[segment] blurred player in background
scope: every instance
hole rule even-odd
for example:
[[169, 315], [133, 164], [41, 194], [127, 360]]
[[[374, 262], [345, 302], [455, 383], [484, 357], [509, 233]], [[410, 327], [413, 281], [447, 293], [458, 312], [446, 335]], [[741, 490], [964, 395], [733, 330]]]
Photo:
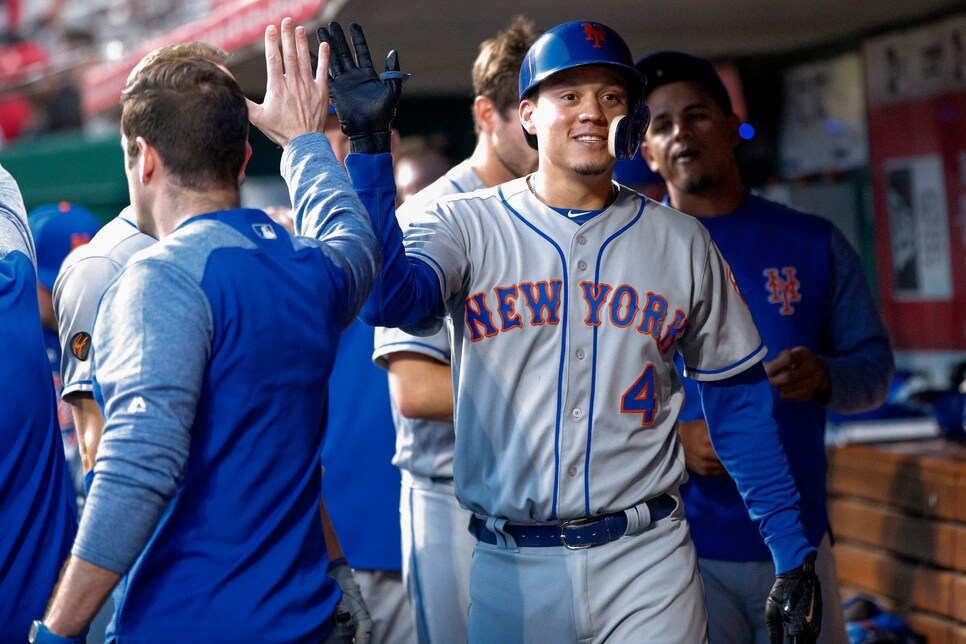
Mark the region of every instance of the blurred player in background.
[[[825, 617], [819, 642], [847, 642], [830, 540], [826, 486], [827, 468], [824, 435], [827, 409], [842, 413], [864, 412], [881, 404], [887, 396], [893, 373], [893, 360], [888, 337], [865, 279], [858, 255], [830, 221], [789, 209], [751, 194], [741, 180], [735, 154], [740, 123], [724, 85], [709, 60], [667, 50], [642, 58], [636, 66], [650, 80], [645, 90], [652, 117], [642, 150], [651, 168], [666, 180], [670, 206], [700, 219], [731, 266], [737, 284], [769, 351], [764, 365], [772, 387], [773, 415], [799, 491], [803, 523], [809, 543], [818, 550], [816, 569], [822, 585]], [[767, 642], [768, 632], [761, 608], [773, 583], [773, 570], [769, 549], [746, 512], [738, 488], [723, 466], [707, 427], [716, 420], [710, 409], [705, 422], [695, 381], [687, 377], [679, 430], [691, 478], [682, 490], [706, 592], [711, 643]]]
[[55, 312], [54, 295], [56, 281], [65, 259], [72, 251], [88, 244], [101, 228], [100, 221], [91, 213], [81, 206], [67, 202], [38, 206], [27, 215], [36, 246], [38, 262], [38, 295], [44, 339], [58, 398], [58, 418], [64, 444], [65, 453], [78, 499], [78, 509], [82, 508], [84, 496], [83, 478], [84, 474], [83, 459], [70, 405], [61, 400], [63, 385], [61, 372], [62, 348], [58, 336], [58, 320]]

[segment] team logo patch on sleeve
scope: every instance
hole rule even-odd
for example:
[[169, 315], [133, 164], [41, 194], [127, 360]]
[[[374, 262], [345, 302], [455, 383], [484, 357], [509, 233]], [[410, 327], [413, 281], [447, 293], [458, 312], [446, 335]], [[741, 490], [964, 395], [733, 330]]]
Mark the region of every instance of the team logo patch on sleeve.
[[91, 343], [91, 335], [85, 332], [78, 332], [71, 338], [70, 345], [71, 352], [79, 361], [86, 361], [89, 355]]

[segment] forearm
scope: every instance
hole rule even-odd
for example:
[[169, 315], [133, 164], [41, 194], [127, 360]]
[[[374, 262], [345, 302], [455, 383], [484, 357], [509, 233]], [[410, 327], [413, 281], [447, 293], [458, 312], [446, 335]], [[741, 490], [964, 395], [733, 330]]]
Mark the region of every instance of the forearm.
[[330, 563], [344, 558], [344, 553], [326, 508], [324, 497], [320, 497], [320, 515], [328, 559]]
[[55, 634], [66, 637], [76, 637], [86, 630], [121, 577], [118, 573], [108, 570], [77, 557], [71, 556], [67, 561], [62, 571], [60, 580], [56, 586], [43, 621], [48, 630]]
[[777, 572], [781, 573], [801, 565], [806, 554], [814, 550], [805, 537], [797, 505], [799, 498], [795, 483], [790, 474], [786, 456], [772, 417], [772, 394], [762, 366], [757, 364], [742, 373], [722, 381], [698, 383], [713, 446], [737, 486], [751, 517], [758, 525], [765, 542], [771, 551]]
[[407, 418], [439, 421], [453, 423], [454, 399], [450, 366], [418, 353], [408, 352], [399, 352], [388, 356], [389, 385], [393, 400], [402, 415]]
[[828, 365], [831, 384], [831, 396], [827, 405], [830, 410], [845, 414], [866, 411], [879, 406], [886, 400], [894, 373], [893, 355], [888, 340], [880, 337], [872, 339], [862, 350], [848, 356], [825, 358]]
[[436, 274], [423, 260], [407, 257], [404, 249], [402, 233], [395, 216], [395, 185], [392, 179], [392, 160], [390, 154], [350, 154], [346, 159], [346, 167], [353, 184], [369, 215], [382, 252], [382, 269], [373, 286], [372, 292], [360, 314], [361, 320], [373, 326], [398, 327], [414, 327], [422, 332], [439, 329], [442, 306], [442, 299]]
[[101, 410], [91, 394], [87, 393], [76, 392], [67, 398], [73, 418], [84, 472], [89, 472], [94, 466], [104, 424]]

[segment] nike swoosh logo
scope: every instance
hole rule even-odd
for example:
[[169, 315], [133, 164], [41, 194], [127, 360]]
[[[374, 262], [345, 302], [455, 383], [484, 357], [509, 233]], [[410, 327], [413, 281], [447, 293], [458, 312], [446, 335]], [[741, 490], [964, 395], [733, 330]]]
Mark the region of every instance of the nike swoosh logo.
[[571, 218], [585, 215], [590, 211], [575, 211], [572, 210], [568, 211], [568, 217], [572, 217]]

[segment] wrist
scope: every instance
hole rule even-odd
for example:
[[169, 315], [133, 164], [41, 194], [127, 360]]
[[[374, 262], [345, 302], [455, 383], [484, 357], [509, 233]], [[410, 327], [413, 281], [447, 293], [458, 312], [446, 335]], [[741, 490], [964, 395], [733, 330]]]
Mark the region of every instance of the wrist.
[[344, 565], [348, 565], [347, 561], [344, 557], [340, 557], [329, 561], [327, 567], [327, 573], [330, 573], [337, 568]]
[[86, 629], [79, 635], [75, 637], [70, 637], [58, 635], [53, 633], [39, 620], [34, 620], [30, 628], [28, 640], [31, 644], [84, 644], [89, 629]]
[[374, 132], [356, 136], [350, 136], [350, 152], [357, 154], [374, 154], [390, 152], [391, 148], [391, 134], [389, 130], [382, 132]]

